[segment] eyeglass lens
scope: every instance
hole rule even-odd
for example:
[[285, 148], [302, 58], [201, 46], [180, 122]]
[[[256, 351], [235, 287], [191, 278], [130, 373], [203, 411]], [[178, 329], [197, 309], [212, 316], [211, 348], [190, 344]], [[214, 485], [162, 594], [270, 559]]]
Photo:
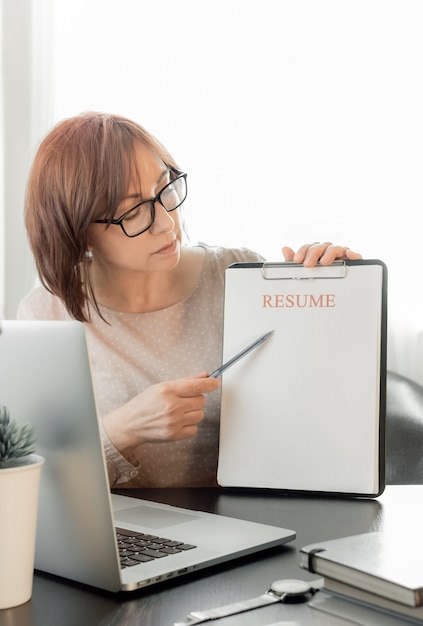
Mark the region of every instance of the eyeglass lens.
[[[128, 236], [132, 237], [142, 233], [152, 226], [155, 215], [155, 210], [154, 201], [147, 201], [133, 208], [124, 218], [121, 222], [122, 227]], [[157, 197], [157, 201], [164, 207], [168, 213], [178, 208], [185, 200], [187, 193], [186, 176], [180, 176], [164, 187]]]

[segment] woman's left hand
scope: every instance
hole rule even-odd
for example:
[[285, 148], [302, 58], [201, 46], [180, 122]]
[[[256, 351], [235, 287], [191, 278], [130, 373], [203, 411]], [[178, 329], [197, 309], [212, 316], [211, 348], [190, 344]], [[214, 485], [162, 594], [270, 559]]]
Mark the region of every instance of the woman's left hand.
[[285, 260], [297, 263], [301, 263], [307, 267], [311, 267], [319, 263], [323, 265], [328, 265], [337, 260], [347, 259], [352, 260], [357, 260], [362, 259], [361, 254], [355, 252], [345, 246], [335, 245], [330, 242], [316, 243], [302, 245], [296, 253], [291, 248], [284, 246], [282, 250]]

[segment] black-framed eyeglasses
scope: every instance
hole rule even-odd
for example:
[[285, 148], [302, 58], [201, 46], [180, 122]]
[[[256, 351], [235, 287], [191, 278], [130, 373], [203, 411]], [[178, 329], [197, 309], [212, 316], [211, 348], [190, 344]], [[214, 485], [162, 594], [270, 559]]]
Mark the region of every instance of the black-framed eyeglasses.
[[164, 187], [161, 190], [154, 198], [141, 202], [130, 209], [117, 219], [96, 219], [95, 223], [119, 225], [126, 236], [131, 238], [140, 235], [147, 230], [153, 225], [155, 217], [155, 205], [157, 202], [168, 212], [172, 212], [182, 205], [187, 196], [187, 173], [182, 173]]

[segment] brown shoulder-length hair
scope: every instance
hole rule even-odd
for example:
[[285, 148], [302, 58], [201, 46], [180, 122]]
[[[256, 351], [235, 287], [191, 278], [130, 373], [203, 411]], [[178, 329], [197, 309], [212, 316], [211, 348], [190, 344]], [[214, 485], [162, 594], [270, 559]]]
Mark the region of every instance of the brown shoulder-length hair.
[[47, 290], [61, 299], [72, 317], [80, 321], [90, 321], [88, 299], [100, 313], [95, 299], [89, 269], [89, 258], [87, 254], [87, 230], [90, 223], [99, 218], [112, 219], [122, 199], [128, 190], [135, 167], [135, 148], [138, 141], [147, 147], [172, 170], [179, 171], [179, 167], [166, 149], [149, 133], [142, 127], [129, 119], [115, 115], [92, 112], [87, 112], [58, 123], [41, 142], [31, 168], [27, 185], [25, 203], [25, 222], [31, 247], [40, 279]]

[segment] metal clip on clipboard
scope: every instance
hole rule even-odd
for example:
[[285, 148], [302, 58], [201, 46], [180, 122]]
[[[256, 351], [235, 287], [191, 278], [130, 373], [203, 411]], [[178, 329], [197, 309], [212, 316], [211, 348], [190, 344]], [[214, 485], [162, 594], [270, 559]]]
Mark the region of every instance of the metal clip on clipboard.
[[262, 275], [265, 280], [285, 280], [326, 279], [343, 278], [346, 276], [347, 268], [345, 261], [336, 261], [330, 265], [318, 265], [308, 268], [300, 264], [288, 262], [279, 263], [269, 262], [264, 262], [262, 266]]

